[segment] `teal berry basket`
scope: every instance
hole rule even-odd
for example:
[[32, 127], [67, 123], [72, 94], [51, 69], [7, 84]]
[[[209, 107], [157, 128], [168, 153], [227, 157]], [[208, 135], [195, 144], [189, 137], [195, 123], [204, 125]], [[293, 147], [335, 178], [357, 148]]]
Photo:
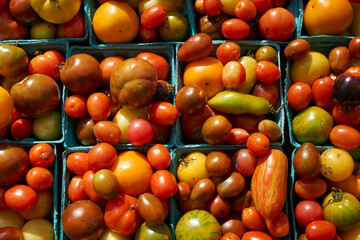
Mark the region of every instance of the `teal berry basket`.
[[[56, 50], [62, 53], [65, 58], [69, 48], [69, 42], [64, 40], [54, 41], [22, 40], [18, 41], [5, 41], [2, 43], [15, 44], [21, 48], [25, 50], [28, 55], [29, 61], [37, 55], [37, 53], [43, 53], [49, 50]], [[61, 135], [57, 139], [51, 140], [41, 140], [35, 137], [33, 134], [28, 138], [18, 141], [11, 137], [10, 129], [8, 126], [7, 132], [3, 139], [0, 139], [0, 142], [13, 142], [26, 144], [41, 143], [43, 142], [51, 144], [62, 144], [64, 141], [64, 131], [63, 124], [61, 124]], [[62, 114], [62, 107], [63, 103], [62, 98], [62, 94], [63, 86], [59, 79], [58, 83], [60, 91], [60, 102], [55, 111]], [[63, 119], [63, 116], [60, 118]]]
[[[174, 86], [176, 85], [176, 80], [174, 58], [174, 50], [172, 46], [168, 45], [146, 46], [124, 45], [119, 45], [117, 46], [100, 46], [96, 47], [86, 46], [75, 46], [71, 47], [69, 53], [67, 57], [80, 53], [84, 53], [89, 54], [96, 58], [100, 62], [105, 58], [111, 56], [120, 56], [124, 58], [132, 58], [136, 57], [140, 53], [145, 52], [149, 52], [157, 54], [165, 58], [168, 62], [170, 66], [170, 74], [167, 81]], [[83, 146], [77, 137], [76, 130], [76, 126], [79, 119], [74, 119], [70, 117], [64, 112], [63, 115], [63, 127], [65, 130], [65, 139], [64, 144], [65, 148], [71, 148], [76, 147]], [[170, 136], [168, 141], [164, 145], [169, 148], [173, 147], [175, 142], [175, 123], [170, 128]], [[63, 94], [64, 102], [72, 93], [64, 86]], [[129, 147], [134, 146], [130, 143], [126, 143], [122, 144], [118, 144], [118, 147]], [[174, 103], [174, 94], [172, 94], [167, 102]], [[152, 143], [149, 145], [153, 145]]]
[[[88, 17], [88, 18], [90, 22], [88, 26], [89, 27], [88, 32], [89, 30], [89, 41], [91, 46], [112, 45], [120, 45], [115, 43], [111, 43], [107, 44], [102, 42], [96, 35], [93, 28], [93, 18], [95, 13], [99, 6], [98, 2], [95, 0], [89, 0], [89, 3], [86, 10]], [[184, 39], [183, 42], [184, 41], [194, 34], [196, 34], [196, 30], [195, 28], [193, 12], [189, 10], [191, 2], [191, 0], [185, 0], [184, 3], [183, 8], [181, 12], [186, 18], [188, 22], [188, 31], [187, 35]], [[167, 44], [174, 45], [179, 42], [177, 41], [172, 41], [168, 42], [164, 41], [156, 41], [151, 43], [147, 43], [141, 42], [141, 40], [138, 36], [131, 42], [127, 44], [133, 44], [138, 46], [147, 45], [158, 45]], [[137, 14], [139, 14], [136, 8], [135, 10]], [[140, 22], [140, 18], [139, 16], [139, 20]]]
[[[284, 101], [283, 94], [283, 85], [282, 78], [281, 75], [279, 80], [273, 83], [277, 87], [279, 94], [279, 99], [277, 105], [273, 108], [279, 111], [274, 114], [267, 114], [266, 118], [271, 120], [277, 123], [281, 130], [282, 136], [278, 141], [270, 143], [270, 146], [281, 147], [284, 143], [284, 136], [285, 114], [285, 110], [282, 105]], [[277, 54], [277, 64], [281, 73], [280, 50], [280, 46], [276, 43], [272, 43], [265, 41], [233, 41], [240, 46], [242, 52], [241, 56], [255, 56], [256, 51], [263, 46], [271, 46], [276, 50]], [[193, 143], [186, 137], [182, 131], [181, 126], [181, 113], [176, 123], [176, 128], [175, 143], [176, 147], [191, 147], [189, 148], [211, 146], [206, 143]], [[176, 74], [177, 76], [176, 93], [184, 86], [183, 79], [184, 72], [187, 64], [176, 59]], [[215, 57], [215, 52], [218, 46], [229, 41], [221, 40], [213, 41], [213, 50], [210, 56]], [[184, 43], [178, 43], [176, 46], [176, 53], [183, 44]], [[220, 145], [220, 147], [231, 147], [231, 145]], [[245, 143], [240, 145], [234, 145], [237, 147], [241, 146], [241, 147], [246, 145]]]
[[[238, 150], [243, 149], [246, 147], [229, 148], [225, 149], [220, 147], [201, 147], [197, 148], [177, 148], [171, 152], [172, 159], [170, 167], [170, 171], [171, 171], [177, 180], [177, 169], [179, 165], [180, 159], [185, 157], [189, 154], [195, 152], [200, 152], [206, 155], [213, 151], [224, 151], [231, 158], [232, 154], [234, 154]], [[176, 239], [175, 232], [176, 226], [183, 214], [175, 197], [170, 197], [170, 221], [171, 229], [173, 233], [173, 239]], [[289, 190], [287, 190], [287, 194], [286, 201], [283, 208], [285, 212], [288, 217], [290, 225], [291, 217], [289, 211]], [[250, 189], [250, 184], [251, 180], [250, 176], [245, 178], [246, 185], [245, 189]], [[290, 230], [289, 234], [282, 239], [289, 240], [293, 239], [291, 229]], [[289, 174], [288, 177], [288, 184], [287, 189], [289, 189], [289, 184], [291, 181]], [[277, 149], [282, 151], [282, 148], [278, 147], [274, 147], [271, 149]], [[221, 222], [221, 219], [218, 221]], [[242, 213], [236, 213], [241, 214]]]

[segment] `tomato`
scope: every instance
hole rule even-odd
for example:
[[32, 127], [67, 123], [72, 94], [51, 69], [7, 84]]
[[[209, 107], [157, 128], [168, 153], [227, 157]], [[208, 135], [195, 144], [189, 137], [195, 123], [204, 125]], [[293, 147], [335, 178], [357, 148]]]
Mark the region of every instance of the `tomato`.
[[322, 108], [326, 108], [331, 107], [335, 105], [335, 103], [332, 97], [331, 91], [334, 81], [332, 78], [328, 77], [324, 77], [317, 80], [313, 83], [312, 87], [312, 91], [313, 99], [316, 105]]
[[235, 145], [239, 145], [245, 143], [249, 135], [249, 134], [246, 130], [239, 128], [232, 128], [230, 134], [230, 135], [226, 143], [226, 144]]
[[108, 121], [100, 121], [95, 124], [94, 129], [94, 134], [96, 138], [98, 141], [111, 144], [115, 146], [119, 143], [120, 138], [121, 134], [121, 130], [118, 125], [112, 122]]
[[130, 42], [135, 39], [137, 35], [139, 27], [139, 19], [136, 13], [132, 7], [124, 2], [110, 1], [101, 5], [95, 12], [93, 19], [93, 28], [96, 35], [102, 43], [126, 43]]
[[119, 64], [125, 60], [123, 57], [117, 56], [109, 56], [111, 57], [107, 57], [100, 62], [100, 66], [102, 70], [102, 80], [100, 84], [101, 87], [105, 88], [109, 88], [110, 80], [111, 75], [113, 71]]
[[0, 228], [0, 238], [1, 240], [12, 239], [23, 239], [23, 235], [20, 229], [19, 229], [15, 227], [2, 227], [4, 228]]
[[340, 236], [341, 236], [343, 240], [359, 240], [360, 238], [360, 227], [358, 227], [353, 230], [345, 232], [342, 232]]
[[228, 174], [231, 169], [231, 160], [228, 155], [224, 152], [220, 151], [211, 151], [207, 156], [205, 163], [205, 168], [208, 174], [213, 177], [220, 178], [218, 177], [223, 177]]
[[84, 188], [83, 177], [80, 175], [76, 175], [71, 179], [69, 184], [68, 186], [67, 193], [70, 200], [70, 201], [75, 202], [81, 200], [86, 200], [88, 197], [86, 193]]
[[154, 96], [153, 97], [153, 102], [158, 101], [168, 101], [174, 92], [174, 86], [169, 83], [169, 82], [162, 80], [157, 80], [156, 84], [157, 86], [156, 92]]
[[143, 193], [145, 194], [141, 194], [138, 198], [138, 204], [139, 212], [142, 218], [150, 225], [156, 226], [160, 224], [164, 221], [165, 217], [165, 211], [162, 203], [159, 198], [150, 193]]
[[300, 111], [308, 107], [312, 99], [312, 90], [311, 86], [306, 83], [301, 82], [297, 82], [292, 85], [289, 88], [287, 97], [288, 103], [291, 108], [295, 110]]
[[221, 220], [221, 229], [223, 234], [225, 234], [229, 232], [235, 233], [237, 235], [242, 238], [244, 234], [247, 230], [242, 222], [241, 218], [241, 214], [233, 213], [230, 214]]
[[87, 102], [86, 104], [89, 115], [96, 121], [99, 121], [106, 120], [109, 116], [111, 112], [111, 106], [109, 98], [103, 93], [101, 92], [95, 92], [97, 93], [93, 93], [87, 98]]
[[57, 38], [80, 38], [85, 36], [85, 24], [84, 15], [79, 12], [70, 20], [62, 24], [57, 25]]
[[194, 152], [190, 153], [183, 158], [179, 159], [179, 164], [177, 170], [177, 177], [179, 181], [185, 182], [189, 184], [191, 188], [192, 187], [201, 179], [205, 178], [209, 178], [210, 176], [206, 170], [205, 165], [206, 160], [206, 156], [203, 152]]
[[102, 92], [106, 94], [110, 101], [111, 107], [111, 112], [109, 118], [114, 118], [117, 112], [120, 110], [121, 106], [115, 98], [111, 92], [110, 89], [106, 89], [102, 91]]
[[278, 56], [276, 51], [273, 47], [266, 45], [267, 46], [263, 46], [258, 49], [255, 54], [255, 58], [257, 62], [263, 61], [267, 61], [271, 62], [275, 64], [277, 63], [277, 60]]
[[327, 188], [327, 183], [322, 179], [318, 177], [313, 177], [315, 178], [308, 178], [306, 179], [302, 178], [296, 181], [294, 185], [294, 190], [295, 192], [300, 198], [310, 200], [315, 199], [320, 197], [326, 192]]
[[287, 45], [284, 50], [284, 54], [287, 59], [294, 60], [299, 59], [303, 57], [308, 53], [310, 52], [310, 45], [308, 41], [303, 39], [296, 39], [287, 44]]
[[294, 15], [288, 11], [288, 10], [284, 8], [279, 7], [277, 8], [273, 8], [268, 11], [260, 17], [259, 21], [259, 25], [260, 31], [263, 37], [268, 40], [277, 41], [286, 41], [292, 37], [294, 33], [296, 28]]
[[158, 170], [161, 170], [165, 169], [169, 166], [171, 162], [171, 158], [169, 150], [163, 145], [161, 144], [156, 144], [148, 149], [147, 153], [147, 157], [149, 162], [152, 167]]
[[191, 114], [201, 109], [205, 106], [206, 102], [206, 100], [205, 91], [200, 87], [196, 85], [186, 85], [180, 89], [177, 93], [175, 97], [175, 105], [177, 109], [180, 113], [187, 114]]
[[142, 223], [142, 219], [139, 213], [137, 203], [138, 205], [137, 199], [126, 194], [120, 193], [115, 200], [109, 200], [106, 205], [105, 211], [104, 218], [106, 224], [109, 229], [118, 233], [129, 236], [135, 233], [138, 228]]
[[217, 218], [221, 218], [227, 216], [231, 211], [231, 204], [229, 199], [223, 198], [218, 195], [210, 202], [209, 212], [212, 214]]
[[95, 121], [89, 116], [85, 116], [85, 117], [78, 120], [76, 127], [76, 135], [81, 144], [87, 146], [96, 144], [96, 138], [93, 131], [95, 123]]
[[101, 169], [95, 173], [92, 183], [95, 191], [101, 198], [108, 200], [115, 199], [119, 193], [119, 183], [117, 178], [113, 172], [107, 169]]
[[16, 140], [22, 140], [26, 138], [30, 137], [30, 136], [32, 132], [32, 126], [29, 120], [22, 118], [17, 120], [13, 123], [13, 124], [11, 128], [11, 136]]
[[87, 100], [84, 96], [78, 94], [74, 94], [67, 98], [65, 102], [64, 109], [67, 115], [71, 117], [72, 118], [80, 118], [85, 117], [88, 113], [86, 104]]
[[199, 29], [201, 33], [205, 33], [209, 35], [211, 38], [212, 39], [222, 39], [223, 37], [221, 33], [221, 29], [222, 25], [225, 21], [229, 19], [229, 16], [223, 13], [220, 13], [220, 14], [214, 17], [211, 17], [207, 15], [203, 16], [199, 21]]
[[195, 0], [194, 6], [197, 13], [201, 15], [206, 15], [203, 4], [203, 0]]
[[178, 117], [178, 115], [177, 108], [172, 104], [168, 102], [160, 101], [157, 102], [152, 104], [148, 109], [151, 120], [158, 124], [162, 125], [166, 125], [169, 126], [175, 123]]
[[249, 208], [245, 208], [242, 212], [242, 220], [246, 228], [253, 231], [264, 231], [266, 228], [266, 224], [264, 219], [259, 213], [256, 209], [255, 207], [247, 207]]
[[5, 193], [7, 189], [5, 188], [0, 188], [0, 211], [2, 211], [6, 209], [7, 209], [7, 208], [4, 197]]
[[204, 140], [208, 143], [214, 145], [218, 145], [226, 143], [230, 135], [231, 130], [232, 126], [229, 120], [223, 116], [221, 115], [214, 115], [209, 118], [204, 122], [201, 133]]
[[216, 188], [214, 182], [212, 181], [208, 178], [203, 178], [196, 183], [192, 189], [190, 196], [190, 199], [198, 203], [208, 202], [213, 196]]
[[6, 205], [11, 209], [17, 211], [26, 211], [31, 209], [35, 206], [37, 199], [37, 193], [30, 187], [26, 185], [16, 185], [11, 187], [6, 191], [4, 196]]
[[88, 162], [90, 167], [95, 170], [99, 170], [105, 168], [105, 169], [111, 167], [116, 160], [117, 156], [117, 154], [116, 150], [111, 144], [105, 143], [97, 143], [88, 153]]
[[128, 194], [136, 197], [145, 192], [150, 191], [151, 187], [150, 188], [151, 179], [153, 172], [152, 168], [147, 159], [144, 155], [138, 152], [134, 151], [126, 151], [119, 154], [117, 160], [109, 170], [112, 170], [118, 178], [120, 185], [120, 192]]
[[216, 50], [216, 57], [224, 64], [225, 64], [231, 61], [235, 61], [239, 59], [241, 54], [241, 49], [239, 45], [233, 42], [227, 41], [229, 42], [227, 42], [220, 44]]
[[155, 67], [158, 77], [159, 80], [167, 80], [170, 74], [170, 66], [167, 60], [163, 57], [157, 54], [156, 54], [149, 52], [142, 52], [136, 56], [136, 58], [140, 58], [148, 61]]
[[184, 201], [188, 199], [189, 199], [191, 192], [191, 188], [189, 184], [185, 182], [178, 182], [177, 185], [178, 188], [175, 196], [177, 201]]
[[217, 193], [222, 197], [227, 198], [234, 197], [241, 193], [244, 190], [245, 186], [245, 180], [243, 176], [240, 173], [236, 172], [232, 172], [232, 173], [221, 179], [221, 180], [217, 186]]
[[246, 78], [246, 71], [242, 64], [237, 61], [229, 61], [224, 67], [222, 73], [222, 79], [224, 86], [228, 89], [232, 89], [236, 90], [240, 88], [244, 85]]
[[166, 10], [162, 5], [156, 5], [146, 9], [141, 16], [141, 24], [146, 28], [152, 29], [155, 28], [159, 27], [165, 20], [167, 15]]
[[329, 148], [321, 154], [321, 174], [326, 178], [332, 181], [339, 182], [344, 180], [350, 176], [353, 171], [354, 167], [354, 161], [350, 154], [346, 151], [342, 149], [336, 148]]
[[360, 38], [359, 36], [355, 36], [357, 37], [352, 38], [349, 43], [348, 46], [348, 48], [352, 57], [357, 58], [357, 59], [360, 58], [360, 51], [359, 46], [360, 42]]
[[313, 200], [301, 200], [296, 206], [294, 212], [296, 221], [301, 227], [306, 228], [307, 225], [312, 222], [318, 220], [322, 220], [323, 218], [323, 214], [322, 207], [317, 201]]
[[265, 116], [258, 116], [250, 114], [242, 114], [238, 115], [232, 115], [231, 118], [231, 123], [234, 129], [235, 128], [241, 128], [246, 130], [250, 134], [258, 131], [258, 126], [261, 121], [265, 119]]
[[247, 22], [237, 18], [233, 18], [233, 19], [226, 20], [222, 25], [221, 31], [223, 36], [228, 39], [233, 40], [242, 40], [246, 38], [250, 33], [250, 28]]
[[343, 46], [339, 46], [334, 48], [330, 51], [328, 58], [329, 58], [330, 66], [333, 72], [337, 74], [340, 74], [344, 72], [350, 67], [350, 63], [351, 59], [350, 52], [348, 48]]
[[159, 198], [162, 199], [170, 198], [172, 196], [176, 194], [177, 190], [177, 183], [175, 178], [172, 173], [166, 170], [159, 170], [155, 172], [151, 178], [151, 190], [154, 195]]
[[148, 43], [155, 42], [158, 38], [158, 30], [157, 28], [153, 29], [149, 29], [142, 26], [140, 26], [139, 31], [139, 36], [142, 42]]
[[44, 74], [50, 77], [56, 81], [60, 80], [60, 69], [59, 67], [65, 62], [65, 58], [63, 54], [60, 52], [56, 50], [49, 50], [44, 53], [37, 56], [30, 60], [28, 67], [29, 73], [32, 74], [39, 73]]
[[232, 156], [232, 164], [234, 168], [234, 170], [238, 172], [245, 177], [252, 176], [253, 172], [254, 173], [257, 161], [257, 157], [247, 149], [245, 148], [243, 149], [237, 150]]
[[247, 232], [243, 235], [242, 240], [271, 240], [274, 239], [267, 234], [263, 232], [257, 231], [249, 231]]
[[257, 10], [255, 5], [252, 1], [248, 0], [242, 0], [238, 2], [235, 7], [235, 13], [236, 17], [242, 20], [247, 22], [253, 19], [254, 19], [257, 14]]
[[338, 104], [336, 104], [333, 109], [332, 112], [332, 116], [335, 122], [337, 122], [339, 124], [343, 124], [355, 127], [360, 124], [360, 107], [358, 106], [350, 107], [350, 109], [346, 106]]
[[35, 144], [29, 151], [29, 159], [30, 163], [34, 166], [39, 167], [49, 168], [54, 163], [55, 159], [55, 155], [54, 150], [49, 144], [45, 143], [38, 143], [40, 144]]
[[155, 143], [164, 144], [168, 142], [169, 142], [170, 136], [170, 126], [161, 125], [157, 124], [150, 120], [149, 121], [153, 129], [153, 139], [152, 137], [151, 143]]
[[218, 15], [221, 11], [222, 9], [222, 5], [221, 0], [203, 0], [203, 4], [204, 10], [206, 14], [206, 15], [210, 16], [214, 16]]
[[41, 192], [49, 190], [53, 185], [54, 181], [54, 179], [53, 175], [48, 169], [41, 167], [34, 167], [27, 172], [26, 177], [26, 181], [28, 185], [36, 191]]
[[254, 68], [256, 78], [261, 81], [267, 83], [271, 83], [276, 81], [279, 80], [280, 76], [280, 71], [278, 67], [274, 63], [267, 61], [261, 61], [256, 64], [255, 69]]
[[66, 167], [72, 172], [78, 175], [82, 175], [86, 172], [91, 169], [89, 165], [88, 157], [88, 153], [84, 152], [73, 152], [69, 154], [66, 159]]
[[126, 134], [129, 140], [132, 144], [136, 146], [140, 146], [150, 142], [152, 140], [153, 136], [153, 130], [151, 125], [147, 120], [141, 119], [135, 119], [130, 123], [126, 132]]
[[273, 4], [274, 0], [253, 0], [254, 5], [256, 6], [257, 12], [260, 16], [261, 15], [273, 7]]
[[360, 145], [360, 132], [354, 128], [346, 125], [338, 125], [334, 127], [333, 127], [331, 131], [329, 136], [331, 143], [337, 147], [347, 150], [355, 149], [359, 147]]
[[247, 141], [246, 145], [249, 151], [255, 155], [258, 156], [265, 154], [269, 149], [269, 144], [270, 144], [269, 140], [264, 134], [256, 132], [257, 133], [252, 133], [247, 140]]
[[93, 186], [93, 179], [96, 172], [94, 170], [90, 170], [85, 173], [84, 173], [83, 177], [83, 181], [84, 189], [86, 193], [90, 200], [96, 202], [100, 200], [100, 197], [96, 192]]
[[318, 221], [314, 221], [308, 224], [305, 231], [306, 231], [306, 236], [311, 240], [315, 240], [332, 239], [336, 234], [336, 230], [335, 226], [331, 222], [324, 220], [316, 220]]
[[240, 240], [239, 236], [233, 233], [229, 233], [231, 232], [224, 234], [220, 240]]

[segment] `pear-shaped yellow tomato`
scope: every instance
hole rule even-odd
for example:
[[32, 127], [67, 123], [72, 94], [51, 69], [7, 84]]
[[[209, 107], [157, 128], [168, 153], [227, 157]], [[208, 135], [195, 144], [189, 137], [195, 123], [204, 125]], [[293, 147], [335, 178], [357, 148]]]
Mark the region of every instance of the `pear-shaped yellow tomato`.
[[139, 27], [140, 26], [139, 19], [134, 9], [130, 5], [125, 2], [112, 1], [108, 1], [101, 5], [96, 11], [93, 18], [93, 28], [96, 35], [102, 43], [128, 43], [135, 39], [138, 33]]
[[193, 152], [182, 158], [178, 159], [179, 163], [177, 170], [177, 177], [179, 182], [186, 182], [192, 187], [200, 180], [204, 178], [209, 178], [210, 176], [208, 172], [206, 171], [205, 164], [207, 156], [204, 153], [200, 152]]
[[307, 32], [311, 35], [337, 35], [341, 34], [347, 30], [351, 25], [353, 21], [354, 17], [354, 12], [349, 0], [310, 0], [307, 4], [304, 11], [304, 25]]
[[48, 22], [55, 24], [62, 24], [71, 20], [78, 12], [80, 8], [82, 0], [55, 0], [57, 1], [51, 0], [29, 0], [30, 4], [33, 10], [43, 19]]
[[1, 111], [0, 118], [0, 129], [4, 128], [11, 120], [14, 107], [14, 103], [12, 98], [10, 95], [4, 88], [0, 87], [0, 107]]
[[349, 177], [352, 173], [354, 168], [354, 161], [350, 154], [346, 151], [342, 149], [336, 148], [331, 148], [324, 151], [321, 155], [321, 165], [322, 165], [320, 170], [322, 175], [326, 178], [334, 182], [338, 182], [343, 181]]
[[329, 75], [331, 71], [329, 61], [326, 56], [319, 52], [315, 51], [311, 51], [303, 57], [294, 61], [293, 62], [290, 69], [291, 80], [293, 83], [298, 82], [303, 82], [308, 84], [311, 86], [314, 82], [314, 81], [318, 79]]

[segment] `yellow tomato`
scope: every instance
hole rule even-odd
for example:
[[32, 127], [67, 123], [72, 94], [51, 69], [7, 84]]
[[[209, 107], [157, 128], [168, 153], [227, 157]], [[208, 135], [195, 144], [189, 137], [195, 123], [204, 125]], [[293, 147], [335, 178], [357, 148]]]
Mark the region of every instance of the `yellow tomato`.
[[343, 181], [339, 182], [335, 182], [329, 181], [329, 185], [332, 187], [339, 188], [337, 189], [342, 189], [343, 192], [348, 192], [352, 194], [358, 199], [360, 200], [360, 162], [355, 162], [354, 169], [351, 175]]
[[0, 212], [0, 228], [7, 227], [14, 227], [20, 229], [22, 228], [25, 223], [25, 219], [17, 212], [10, 209], [6, 209], [1, 211]]
[[205, 91], [207, 99], [209, 99], [225, 88], [222, 81], [222, 73], [223, 65], [218, 59], [211, 57], [206, 57], [201, 59], [193, 61], [187, 64], [184, 73], [183, 80], [185, 85], [195, 85], [200, 87]]
[[124, 2], [113, 1], [109, 1], [101, 5], [96, 11], [93, 18], [93, 28], [96, 35], [102, 43], [128, 43], [135, 39], [138, 33], [139, 27], [139, 20], [138, 16], [133, 8], [128, 4]]
[[186, 182], [192, 187], [200, 180], [204, 178], [209, 178], [210, 176], [207, 172], [205, 168], [206, 155], [204, 153], [198, 152], [194, 152], [189, 154], [184, 158], [179, 160], [179, 164], [177, 170], [177, 177], [179, 181]]
[[141, 16], [144, 11], [149, 8], [156, 5], [162, 5], [165, 9], [167, 12], [178, 11], [182, 11], [182, 10], [185, 0], [141, 0], [138, 5], [138, 8], [140, 16]]
[[52, 209], [53, 205], [53, 196], [51, 191], [47, 191], [43, 192], [38, 192], [37, 195], [37, 201], [34, 207], [27, 211], [20, 211], [19, 214], [24, 218], [28, 220], [35, 219], [46, 218]]
[[246, 73], [246, 79], [244, 84], [243, 85], [238, 91], [245, 93], [250, 93], [254, 86], [257, 80], [255, 75], [255, 71], [254, 70], [257, 63], [257, 62], [255, 59], [255, 58], [248, 56], [244, 56], [237, 60], [244, 66]]
[[221, 0], [222, 8], [222, 12], [223, 12], [230, 15], [235, 16], [235, 7], [240, 0]]
[[290, 70], [291, 80], [293, 83], [298, 82], [303, 82], [312, 85], [314, 81], [318, 79], [329, 75], [331, 71], [329, 61], [326, 56], [319, 52], [311, 51], [305, 57], [295, 60], [292, 64]]
[[342, 232], [340, 235], [342, 239], [343, 240], [360, 240], [360, 227], [358, 227], [353, 230], [346, 232]]
[[1, 129], [7, 126], [7, 125], [11, 120], [14, 107], [14, 103], [12, 98], [10, 95], [4, 88], [0, 87], [0, 107], [1, 111], [0, 118], [0, 129]]
[[114, 232], [107, 228], [106, 228], [100, 237], [99, 240], [131, 240], [131, 237], [129, 236], [122, 235], [118, 233]]
[[321, 174], [326, 178], [334, 182], [338, 182], [343, 181], [349, 177], [352, 173], [354, 168], [354, 161], [350, 154], [346, 151], [342, 149], [336, 148], [329, 148], [321, 154]]
[[24, 240], [51, 240], [55, 239], [54, 228], [52, 224], [52, 223], [45, 219], [36, 219], [28, 221], [23, 227], [22, 230], [22, 235], [23, 233]]

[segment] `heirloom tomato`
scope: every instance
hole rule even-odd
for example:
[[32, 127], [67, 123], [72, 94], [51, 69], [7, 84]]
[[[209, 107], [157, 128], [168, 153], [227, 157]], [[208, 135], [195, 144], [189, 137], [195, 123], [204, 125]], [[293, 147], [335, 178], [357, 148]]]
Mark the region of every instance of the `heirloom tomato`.
[[248, 23], [242, 20], [237, 18], [233, 18], [233, 19], [226, 20], [222, 25], [221, 31], [223, 36], [228, 39], [233, 40], [242, 40], [246, 38], [250, 33], [250, 28]]
[[89, 165], [88, 157], [88, 153], [84, 152], [73, 152], [68, 155], [66, 159], [66, 167], [72, 172], [79, 175], [83, 175], [86, 172], [91, 169]]
[[170, 66], [166, 59], [160, 55], [149, 52], [142, 52], [136, 56], [136, 58], [140, 58], [148, 61], [155, 67], [158, 77], [159, 80], [167, 80], [169, 76], [170, 72]]
[[178, 160], [180, 161], [177, 170], [177, 177], [179, 181], [186, 182], [192, 187], [201, 179], [210, 177], [205, 168], [206, 155], [204, 153], [198, 152], [193, 152]]
[[255, 71], [255, 75], [258, 80], [262, 82], [269, 83], [275, 82], [275, 81], [279, 80], [280, 76], [280, 71], [278, 67], [273, 63], [269, 61], [261, 61], [257, 63], [254, 70]]
[[235, 13], [236, 17], [246, 22], [252, 20], [257, 14], [257, 10], [255, 5], [252, 1], [248, 0], [242, 0], [238, 2], [235, 7]]
[[300, 225], [301, 227], [306, 228], [307, 225], [313, 221], [320, 220], [324, 219], [323, 218], [323, 212], [322, 207], [317, 201], [313, 200], [301, 200], [296, 206], [294, 211], [296, 223]]
[[345, 150], [337, 148], [329, 148], [321, 154], [321, 174], [328, 179], [332, 181], [339, 182], [344, 180], [350, 176], [353, 171], [354, 167], [354, 161], [351, 155]]
[[90, 95], [87, 99], [87, 103], [86, 104], [89, 115], [96, 121], [101, 121], [106, 120], [109, 116], [111, 112], [111, 106], [109, 98], [103, 93], [101, 92], [95, 92]]
[[342, 191], [351, 193], [352, 194], [359, 200], [360, 200], [360, 164], [359, 162], [355, 162], [354, 169], [351, 175], [346, 179], [344, 181], [338, 182], [329, 181], [329, 186], [337, 188], [342, 189]]
[[247, 228], [254, 231], [264, 231], [266, 228], [266, 224], [264, 219], [259, 213], [256, 209], [255, 207], [249, 207], [242, 210], [242, 220], [246, 228]]
[[149, 143], [152, 139], [154, 135], [153, 134], [153, 130], [151, 125], [147, 120], [141, 119], [134, 119], [129, 125], [126, 133], [127, 137], [131, 143], [135, 146], [140, 146]]
[[324, 220], [317, 220], [308, 224], [305, 230], [306, 234], [307, 237], [312, 240], [332, 239], [336, 234], [336, 230], [335, 226], [331, 222]]
[[152, 175], [151, 180], [151, 190], [153, 194], [157, 197], [161, 199], [166, 199], [176, 194], [177, 188], [177, 183], [175, 178], [173, 174], [167, 170], [158, 170]]
[[165, 125], [169, 126], [175, 123], [178, 117], [178, 112], [175, 106], [171, 103], [162, 101], [160, 101], [153, 103], [148, 109], [149, 115], [152, 121], [156, 123], [161, 125]]
[[301, 178], [296, 181], [294, 185], [294, 190], [295, 192], [300, 198], [305, 199], [309, 199], [309, 200], [318, 198], [320, 197], [326, 192], [327, 188], [327, 184], [323, 179], [318, 177], [313, 177], [315, 178], [310, 178], [304, 179], [306, 178]]
[[35, 190], [39, 192], [47, 191], [48, 190], [53, 186], [54, 180], [53, 174], [47, 169], [42, 167], [33, 167], [27, 172], [26, 177], [26, 181], [29, 186]]
[[77, 94], [76, 94], [69, 96], [69, 97], [65, 102], [64, 109], [67, 115], [71, 117], [72, 118], [81, 118], [86, 116], [88, 112], [87, 107], [87, 100], [84, 96]]
[[29, 73], [32, 74], [39, 73], [44, 74], [50, 77], [56, 81], [60, 80], [60, 69], [59, 67], [65, 62], [65, 58], [63, 54], [60, 52], [56, 50], [48, 50], [48, 51], [31, 59], [28, 66]]
[[335, 105], [335, 103], [333, 99], [331, 91], [332, 91], [332, 87], [334, 83], [333, 79], [329, 77], [326, 77], [315, 80], [312, 85], [312, 95], [314, 103], [318, 106], [325, 109], [330, 108]]
[[254, 133], [253, 133], [248, 137], [246, 145], [250, 152], [257, 156], [259, 156], [265, 154], [269, 149], [269, 144], [270, 144], [269, 140], [265, 135], [261, 133], [256, 132]]
[[339, 124], [343, 124], [355, 127], [360, 124], [360, 106], [349, 107], [351, 108], [349, 110], [347, 106], [339, 105], [341, 104], [336, 104], [333, 109], [332, 112], [332, 116], [335, 122]]
[[300, 111], [308, 107], [312, 99], [312, 91], [311, 86], [307, 84], [302, 82], [297, 82], [292, 85], [289, 87], [287, 98], [289, 106], [293, 109], [297, 111]]
[[231, 61], [235, 61], [239, 59], [241, 54], [241, 49], [239, 45], [233, 42], [227, 41], [229, 42], [227, 42], [220, 44], [216, 50], [216, 57], [224, 64], [225, 64]]
[[7, 191], [6, 191], [4, 196], [6, 205], [11, 209], [17, 211], [26, 211], [31, 209], [35, 206], [37, 199], [37, 193], [30, 187], [26, 185], [22, 185], [21, 184], [10, 187]]
[[206, 170], [211, 176], [216, 178], [223, 177], [227, 174], [228, 174], [231, 168], [231, 160], [230, 158], [225, 152], [221, 151], [211, 151], [207, 156], [205, 163], [205, 168]]
[[200, 87], [196, 85], [186, 85], [180, 89], [177, 93], [175, 97], [175, 105], [177, 109], [180, 113], [186, 114], [190, 114], [194, 113], [198, 111], [204, 107], [206, 103], [206, 98], [205, 91]]
[[22, 217], [28, 220], [42, 218], [46, 218], [53, 208], [53, 194], [51, 190], [47, 190], [49, 191], [39, 192], [37, 194], [38, 198], [34, 208], [31, 209], [27, 211], [19, 212]]
[[239, 236], [235, 235], [237, 234], [231, 233], [230, 232], [225, 234], [224, 234], [220, 240], [240, 240]]
[[92, 147], [92, 148], [88, 153], [88, 162], [90, 167], [95, 170], [105, 169], [111, 167], [116, 160], [117, 158], [117, 154], [116, 150], [111, 144], [107, 143], [99, 143]]
[[14, 104], [13, 100], [8, 92], [2, 87], [0, 87], [0, 106], [2, 110], [2, 113], [0, 117], [0, 127], [1, 129], [7, 126], [7, 124], [11, 121], [14, 108]]
[[113, 71], [119, 64], [125, 60], [125, 59], [119, 56], [111, 56], [106, 58], [100, 62], [100, 66], [102, 70], [102, 80], [100, 84], [101, 87], [105, 88], [109, 88], [110, 80], [111, 75]]
[[203, 4], [204, 10], [206, 14], [206, 15], [210, 16], [214, 16], [218, 15], [221, 11], [222, 9], [222, 5], [221, 0], [203, 0]]
[[347, 125], [343, 125], [341, 124], [334, 127], [333, 127], [331, 131], [329, 136], [331, 143], [337, 147], [342, 148], [340, 149], [350, 150], [358, 148], [360, 145], [360, 132], [356, 129]]
[[119, 142], [121, 134], [121, 130], [119, 126], [114, 123], [110, 121], [100, 121], [95, 124], [94, 129], [94, 134], [96, 138], [98, 141], [108, 143], [113, 145], [116, 146]]
[[158, 170], [165, 169], [169, 166], [171, 162], [171, 158], [169, 150], [163, 145], [161, 144], [156, 144], [148, 149], [147, 153], [147, 157], [149, 162], [153, 168], [158, 169]]
[[153, 29], [158, 27], [165, 21], [167, 13], [166, 14], [166, 9], [161, 5], [155, 5], [145, 10], [141, 16], [141, 24], [146, 28]]
[[70, 201], [75, 202], [81, 200], [86, 200], [88, 197], [84, 189], [84, 185], [82, 175], [76, 175], [71, 179], [69, 184], [68, 187], [67, 194], [70, 200]]

